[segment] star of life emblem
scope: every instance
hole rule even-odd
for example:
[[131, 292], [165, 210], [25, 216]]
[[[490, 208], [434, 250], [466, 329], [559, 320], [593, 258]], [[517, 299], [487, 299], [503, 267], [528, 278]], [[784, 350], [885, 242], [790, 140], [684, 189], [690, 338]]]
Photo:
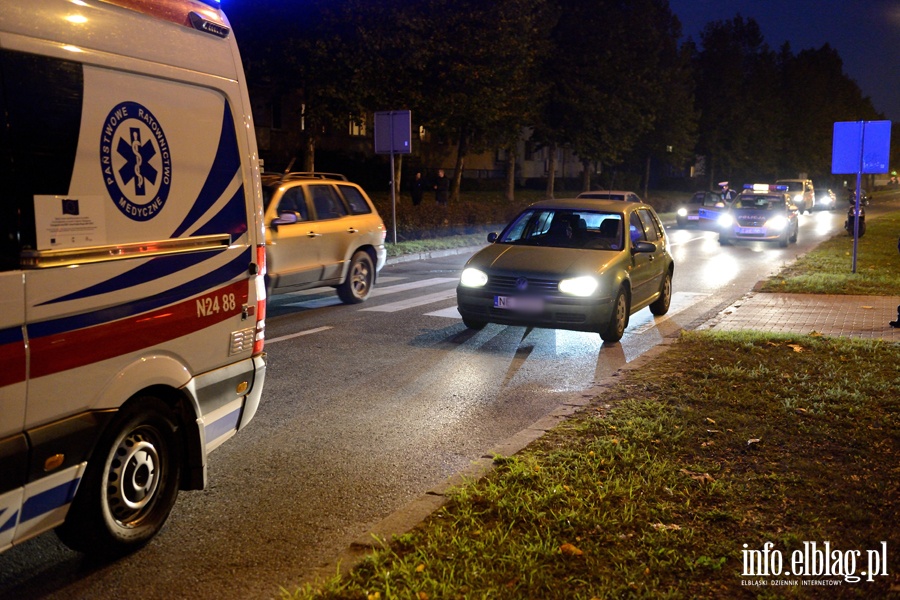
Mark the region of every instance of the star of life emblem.
[[150, 110], [136, 102], [127, 101], [119, 104], [112, 109], [104, 121], [101, 134], [100, 157], [103, 180], [111, 199], [119, 210], [127, 217], [137, 221], [147, 221], [156, 216], [164, 207], [171, 188], [172, 166], [169, 145], [162, 126]]

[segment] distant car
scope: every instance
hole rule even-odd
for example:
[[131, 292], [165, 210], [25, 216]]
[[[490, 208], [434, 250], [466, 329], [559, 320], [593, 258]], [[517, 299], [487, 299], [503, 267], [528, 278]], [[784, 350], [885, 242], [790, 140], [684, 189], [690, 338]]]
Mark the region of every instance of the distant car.
[[598, 190], [596, 191], [583, 192], [576, 197], [579, 199], [602, 199], [622, 201], [633, 202], [642, 202], [641, 198], [636, 193], [622, 190]]
[[793, 203], [786, 186], [762, 184], [746, 185], [744, 190], [726, 211], [719, 218], [719, 240], [722, 245], [728, 245], [739, 240], [762, 241], [777, 241], [782, 248], [797, 241], [799, 226], [798, 220], [799, 208]]
[[648, 306], [654, 315], [666, 314], [670, 305], [674, 265], [665, 231], [653, 208], [643, 203], [577, 198], [536, 203], [525, 209], [498, 235], [493, 233], [488, 236], [489, 246], [476, 253], [466, 264], [457, 287], [458, 309], [467, 328], [481, 329], [488, 323], [494, 323], [597, 332], [605, 342], [616, 342], [623, 336], [631, 314]]
[[835, 192], [830, 189], [825, 189], [821, 188], [816, 188], [816, 201], [815, 208], [818, 210], [833, 210], [836, 206], [837, 201]]
[[683, 228], [688, 225], [709, 226], [715, 227], [719, 216], [726, 208], [726, 204], [718, 193], [710, 191], [698, 191], [690, 198], [688, 202], [678, 207], [676, 211], [676, 221], [678, 226]]
[[376, 275], [386, 262], [385, 238], [386, 232], [382, 219], [363, 189], [339, 175], [314, 173], [290, 173], [283, 174], [264, 174], [262, 179], [265, 216], [267, 288], [270, 294], [330, 286], [336, 288], [339, 299], [348, 304], [364, 302], [376, 282]]
[[780, 179], [775, 181], [775, 185], [781, 185], [786, 186], [792, 201], [797, 207], [800, 212], [810, 212], [814, 209], [817, 198], [812, 180], [806, 179]]

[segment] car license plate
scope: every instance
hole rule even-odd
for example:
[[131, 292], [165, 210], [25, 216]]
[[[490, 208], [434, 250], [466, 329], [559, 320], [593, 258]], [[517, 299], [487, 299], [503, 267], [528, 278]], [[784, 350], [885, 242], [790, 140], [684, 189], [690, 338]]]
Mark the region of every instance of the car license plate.
[[694, 221], [699, 220], [699, 216], [697, 215], [688, 215], [687, 218], [688, 221]]
[[737, 234], [748, 235], [765, 235], [766, 229], [762, 227], [737, 227]]
[[512, 310], [520, 312], [535, 313], [543, 311], [544, 305], [543, 299], [538, 297], [522, 296], [523, 297], [494, 296], [494, 308], [499, 309]]

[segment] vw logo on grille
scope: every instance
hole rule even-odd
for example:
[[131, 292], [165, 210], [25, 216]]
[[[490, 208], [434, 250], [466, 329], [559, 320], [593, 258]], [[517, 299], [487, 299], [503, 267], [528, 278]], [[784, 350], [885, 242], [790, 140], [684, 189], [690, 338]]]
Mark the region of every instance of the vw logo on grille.
[[516, 288], [521, 291], [525, 291], [528, 287], [528, 281], [525, 277], [520, 277], [516, 279]]

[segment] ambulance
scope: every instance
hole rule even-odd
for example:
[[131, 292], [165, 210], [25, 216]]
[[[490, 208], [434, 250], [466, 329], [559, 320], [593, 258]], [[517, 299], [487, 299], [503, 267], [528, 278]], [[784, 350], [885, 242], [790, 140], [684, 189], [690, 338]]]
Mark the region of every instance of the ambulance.
[[114, 555], [141, 548], [163, 527], [180, 490], [203, 489], [207, 483], [207, 455], [251, 421], [258, 408], [265, 377], [265, 255], [258, 153], [242, 65], [233, 33], [216, 0], [3, 0], [0, 4], [0, 552], [52, 528], [73, 550]]

